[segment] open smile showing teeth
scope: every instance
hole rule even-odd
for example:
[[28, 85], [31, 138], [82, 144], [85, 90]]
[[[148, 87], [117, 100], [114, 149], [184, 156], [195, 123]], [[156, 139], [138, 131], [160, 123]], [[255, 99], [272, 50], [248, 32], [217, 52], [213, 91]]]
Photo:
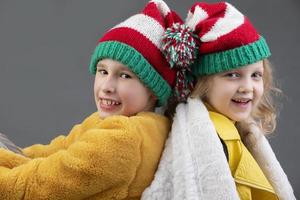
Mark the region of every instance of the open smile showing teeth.
[[105, 99], [100, 99], [100, 103], [103, 105], [109, 106], [114, 105], [120, 105], [120, 102], [114, 101], [115, 100]]
[[250, 99], [232, 99], [233, 102], [237, 103], [246, 104], [252, 100]]

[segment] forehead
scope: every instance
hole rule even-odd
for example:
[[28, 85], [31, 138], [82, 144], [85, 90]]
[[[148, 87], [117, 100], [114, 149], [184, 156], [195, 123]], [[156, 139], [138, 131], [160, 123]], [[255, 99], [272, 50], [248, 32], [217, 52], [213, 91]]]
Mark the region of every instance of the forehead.
[[[254, 71], [258, 70], [260, 71], [264, 70], [264, 66], [263, 61], [258, 61], [258, 62], [247, 65], [241, 67], [236, 69], [238, 71]], [[233, 69], [232, 71], [234, 71]]]
[[239, 69], [248, 69], [259, 70], [263, 70], [264, 68], [264, 66], [263, 61], [258, 61], [258, 62], [247, 65], [244, 66]]

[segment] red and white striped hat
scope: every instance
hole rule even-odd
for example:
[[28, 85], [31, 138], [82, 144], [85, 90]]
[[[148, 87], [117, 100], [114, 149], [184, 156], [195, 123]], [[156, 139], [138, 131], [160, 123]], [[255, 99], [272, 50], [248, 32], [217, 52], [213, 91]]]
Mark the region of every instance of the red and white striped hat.
[[192, 29], [193, 33], [197, 35], [197, 39], [198, 55], [192, 67], [192, 69], [195, 75], [208, 75], [241, 67], [245, 65], [251, 64], [268, 57], [271, 55], [267, 44], [264, 38], [258, 34], [256, 30], [251, 23], [248, 18], [241, 13], [234, 7], [230, 4], [226, 2], [222, 2], [209, 4], [209, 3], [200, 2], [194, 4], [189, 11], [185, 24]]
[[158, 99], [158, 103], [161, 105], [166, 102], [172, 91], [176, 77], [176, 71], [172, 69], [169, 63], [166, 59], [162, 51], [162, 38], [167, 28], [178, 22], [183, 23], [182, 21], [175, 12], [171, 11], [165, 2], [161, 0], [151, 0], [145, 7], [141, 13], [134, 15], [106, 32], [103, 37], [100, 38], [97, 46], [92, 56], [90, 66], [89, 68], [91, 73], [95, 74], [98, 61], [105, 58], [108, 58], [119, 61], [131, 69], [131, 71], [135, 73], [144, 84], [152, 90]]

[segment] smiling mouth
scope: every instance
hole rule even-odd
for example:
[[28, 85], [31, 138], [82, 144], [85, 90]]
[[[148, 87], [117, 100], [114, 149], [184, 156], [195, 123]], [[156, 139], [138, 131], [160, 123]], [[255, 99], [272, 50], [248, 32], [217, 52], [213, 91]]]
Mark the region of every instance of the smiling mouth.
[[253, 100], [250, 99], [232, 99], [233, 102], [236, 103], [244, 105], [247, 104]]
[[100, 104], [106, 106], [111, 106], [120, 105], [121, 103], [117, 101], [109, 99], [99, 99]]

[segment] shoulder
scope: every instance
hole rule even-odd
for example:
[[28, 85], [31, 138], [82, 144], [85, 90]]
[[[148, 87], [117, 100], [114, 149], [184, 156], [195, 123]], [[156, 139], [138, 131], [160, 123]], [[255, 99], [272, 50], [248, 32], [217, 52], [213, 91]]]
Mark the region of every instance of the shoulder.
[[153, 112], [141, 112], [136, 114], [136, 115], [128, 117], [127, 116], [119, 115], [111, 116], [104, 119], [101, 119], [99, 116], [98, 112], [96, 112], [94, 113], [87, 117], [86, 116], [85, 120], [81, 123], [86, 125], [88, 124], [92, 125], [93, 124], [106, 123], [118, 121], [120, 122], [133, 123], [133, 124], [143, 122], [161, 123], [165, 123], [168, 124], [169, 122], [168, 118], [160, 114]]
[[141, 112], [136, 115], [131, 117], [128, 117], [128, 123], [132, 126], [136, 128], [136, 130], [144, 134], [143, 132], [147, 132], [148, 134], [159, 133], [165, 135], [169, 132], [171, 124], [168, 118], [162, 115], [152, 112]]
[[95, 124], [100, 122], [101, 120], [99, 116], [98, 112], [95, 112], [91, 114], [85, 118], [82, 122], [82, 124]]
[[153, 112], [141, 112], [136, 115], [128, 118], [133, 122], [131, 123], [136, 123], [145, 122], [157, 124], [169, 124], [170, 122], [168, 118], [160, 114]]
[[148, 130], [149, 131], [155, 131], [168, 132], [170, 126], [170, 122], [167, 117], [153, 112], [141, 112], [137, 114], [129, 117], [121, 115], [117, 115], [108, 117], [104, 119], [100, 119], [98, 113], [94, 113], [85, 119], [81, 125], [81, 130], [85, 131], [90, 130], [99, 131], [103, 132], [105, 130], [116, 131], [120, 131], [122, 130], [131, 134], [139, 132]]

